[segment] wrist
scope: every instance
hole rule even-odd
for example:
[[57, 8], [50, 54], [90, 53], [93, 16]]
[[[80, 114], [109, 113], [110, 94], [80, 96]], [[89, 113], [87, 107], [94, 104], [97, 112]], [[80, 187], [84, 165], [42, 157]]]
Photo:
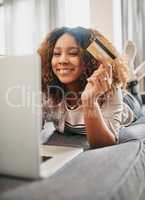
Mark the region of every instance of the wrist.
[[85, 102], [82, 102], [82, 106], [83, 112], [87, 114], [88, 113], [89, 114], [90, 113], [94, 115], [95, 114], [96, 115], [99, 111], [100, 113], [100, 106], [97, 101], [92, 104], [89, 104]]

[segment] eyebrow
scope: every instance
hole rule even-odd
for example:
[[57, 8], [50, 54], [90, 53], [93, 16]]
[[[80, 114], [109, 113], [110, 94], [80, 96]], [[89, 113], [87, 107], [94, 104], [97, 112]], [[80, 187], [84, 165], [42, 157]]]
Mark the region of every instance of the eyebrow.
[[[71, 50], [74, 49], [79, 50], [79, 47], [71, 46], [65, 49]], [[63, 48], [59, 47], [55, 47], [54, 50], [56, 49], [57, 51], [57, 49], [60, 50]]]

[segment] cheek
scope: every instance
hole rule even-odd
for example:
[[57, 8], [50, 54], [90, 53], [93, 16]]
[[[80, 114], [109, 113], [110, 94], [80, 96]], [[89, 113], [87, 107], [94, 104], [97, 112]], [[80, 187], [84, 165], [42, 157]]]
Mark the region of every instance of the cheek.
[[81, 74], [84, 70], [85, 72], [85, 67], [84, 63], [80, 60], [76, 61], [76, 66], [78, 66], [78, 70], [80, 73]]
[[51, 63], [52, 66], [54, 66], [56, 62], [54, 58], [52, 58]]
[[74, 65], [79, 66], [81, 63], [81, 61], [79, 57], [75, 58], [71, 58], [71, 61]]
[[82, 71], [84, 67], [83, 61], [82, 63], [80, 59], [72, 59], [72, 62], [71, 62], [75, 67], [76, 65], [76, 67], [78, 71]]
[[54, 70], [55, 72], [56, 64], [57, 64], [56, 59], [52, 58], [51, 64], [53, 72]]

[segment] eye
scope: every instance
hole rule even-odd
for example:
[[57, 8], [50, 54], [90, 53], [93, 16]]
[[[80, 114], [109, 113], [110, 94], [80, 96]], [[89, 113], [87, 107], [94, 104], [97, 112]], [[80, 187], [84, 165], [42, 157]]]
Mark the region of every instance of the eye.
[[54, 50], [53, 55], [53, 56], [57, 57], [61, 55], [61, 53], [59, 52], [55, 52]]
[[79, 51], [77, 50], [71, 50], [69, 53], [69, 55], [74, 56], [79, 56]]

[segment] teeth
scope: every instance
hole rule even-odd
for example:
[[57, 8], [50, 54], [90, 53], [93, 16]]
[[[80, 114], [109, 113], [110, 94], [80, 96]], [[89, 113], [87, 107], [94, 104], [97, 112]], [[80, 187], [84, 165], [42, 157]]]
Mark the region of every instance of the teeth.
[[73, 70], [70, 69], [60, 69], [58, 70], [60, 74], [66, 74], [71, 73], [69, 72]]

